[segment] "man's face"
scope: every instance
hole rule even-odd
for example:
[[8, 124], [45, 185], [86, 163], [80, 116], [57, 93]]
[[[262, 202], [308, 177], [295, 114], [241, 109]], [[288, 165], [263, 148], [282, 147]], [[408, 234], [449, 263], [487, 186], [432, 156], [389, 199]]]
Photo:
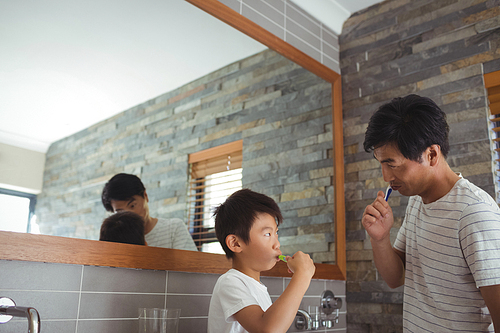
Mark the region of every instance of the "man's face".
[[426, 159], [427, 151], [423, 153], [421, 162], [412, 161], [403, 156], [395, 144], [389, 142], [389, 144], [379, 147], [374, 150], [374, 156], [381, 164], [383, 177], [384, 181], [388, 182], [394, 190], [406, 196], [422, 195], [428, 186], [431, 172], [428, 160]]
[[137, 214], [143, 218], [147, 217], [146, 216], [147, 210], [147, 196], [143, 197], [139, 195], [135, 195], [131, 198], [126, 200], [111, 200], [111, 205], [115, 213], [121, 211], [129, 211]]
[[242, 258], [246, 263], [250, 267], [254, 270], [259, 272], [268, 270], [274, 267], [274, 266], [279, 259], [277, 258], [281, 253], [280, 248], [280, 244], [278, 240], [278, 228], [275, 220], [271, 215], [264, 213], [258, 214], [254, 222], [250, 231], [250, 240], [248, 244], [242, 244], [244, 249], [242, 253]]

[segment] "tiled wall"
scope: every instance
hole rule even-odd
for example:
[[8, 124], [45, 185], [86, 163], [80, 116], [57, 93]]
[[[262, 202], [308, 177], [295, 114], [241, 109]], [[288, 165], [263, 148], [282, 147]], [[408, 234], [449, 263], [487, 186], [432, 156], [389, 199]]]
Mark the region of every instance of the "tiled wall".
[[[0, 260], [0, 295], [12, 298], [18, 306], [31, 306], [37, 308], [42, 320], [41, 331], [47, 333], [136, 333], [138, 329], [138, 307], [169, 307], [182, 309], [178, 333], [195, 333], [206, 332], [208, 309], [212, 290], [219, 275], [209, 274], [174, 272], [46, 263]], [[330, 290], [343, 301], [339, 322], [331, 329], [323, 329], [318, 332], [346, 332], [345, 281], [313, 280], [301, 304], [301, 309], [307, 309], [307, 305], [319, 305], [321, 293], [325, 290]], [[288, 278], [263, 277], [262, 282], [267, 286], [273, 301], [282, 293], [288, 282]], [[15, 318], [5, 324], [0, 324], [0, 333], [17, 333], [27, 331], [27, 320]], [[291, 328], [290, 332], [297, 331]]]
[[316, 60], [340, 74], [339, 59], [339, 51], [338, 36], [318, 20], [311, 16], [298, 6], [290, 1], [280, 0], [219, 0], [219, 1], [262, 27]]

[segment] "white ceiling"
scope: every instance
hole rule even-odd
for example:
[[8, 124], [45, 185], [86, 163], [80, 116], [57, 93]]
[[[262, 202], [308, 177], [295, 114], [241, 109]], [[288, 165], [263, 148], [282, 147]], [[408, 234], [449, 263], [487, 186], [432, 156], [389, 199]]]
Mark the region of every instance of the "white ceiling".
[[[190, 82], [228, 64], [262, 51], [265, 47], [182, 0], [85, 0], [14, 0], [0, 0], [0, 142], [44, 153], [51, 143], [81, 130], [125, 110]], [[353, 13], [381, 0], [292, 0], [340, 34], [343, 22]]]

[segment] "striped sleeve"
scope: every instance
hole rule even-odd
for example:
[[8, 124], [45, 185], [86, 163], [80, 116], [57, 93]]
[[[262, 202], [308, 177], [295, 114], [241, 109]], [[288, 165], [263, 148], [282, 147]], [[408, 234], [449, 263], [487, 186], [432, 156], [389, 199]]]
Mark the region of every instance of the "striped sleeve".
[[464, 257], [474, 277], [477, 288], [487, 286], [500, 284], [500, 215], [498, 209], [492, 209], [491, 202], [477, 202], [469, 205], [463, 212], [460, 222], [459, 234], [460, 242]]

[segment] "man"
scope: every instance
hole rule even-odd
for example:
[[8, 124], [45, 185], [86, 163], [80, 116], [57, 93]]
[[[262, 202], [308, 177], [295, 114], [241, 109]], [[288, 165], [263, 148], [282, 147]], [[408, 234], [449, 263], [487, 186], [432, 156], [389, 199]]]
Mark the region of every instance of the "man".
[[384, 193], [380, 190], [374, 202], [366, 207], [361, 222], [370, 236], [376, 266], [380, 274], [392, 289], [404, 284], [403, 325], [405, 332], [493, 332], [494, 326], [500, 333], [500, 210], [494, 200], [484, 191], [452, 171], [446, 160], [449, 149], [448, 136], [449, 129], [444, 112], [430, 99], [414, 95], [408, 95], [381, 106], [371, 118], [365, 135], [364, 148], [367, 152], [373, 151], [374, 157], [380, 162], [384, 180], [389, 183], [393, 190], [410, 197], [403, 222], [393, 247], [390, 242], [390, 230], [394, 222], [392, 209], [384, 199]]
[[129, 211], [139, 215], [144, 221], [144, 228], [145, 240], [149, 246], [197, 251], [196, 246], [184, 223], [181, 219], [175, 218], [166, 219], [160, 218], [154, 218], [150, 216], [148, 203], [149, 201], [146, 189], [139, 177], [131, 174], [120, 173], [113, 176], [104, 186], [101, 197], [103, 205], [107, 211], [114, 213], [122, 211]]

